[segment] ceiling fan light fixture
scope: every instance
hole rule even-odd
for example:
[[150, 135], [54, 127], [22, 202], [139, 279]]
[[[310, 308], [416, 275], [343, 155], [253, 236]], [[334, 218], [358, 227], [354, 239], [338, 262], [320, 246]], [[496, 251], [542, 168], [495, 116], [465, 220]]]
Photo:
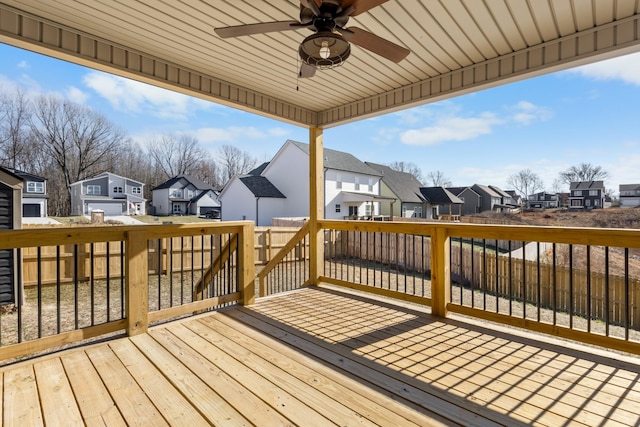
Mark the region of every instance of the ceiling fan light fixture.
[[311, 35], [304, 39], [299, 48], [299, 54], [302, 61], [311, 66], [321, 69], [327, 69], [342, 65], [349, 56], [351, 52], [349, 43], [339, 34], [328, 31], [320, 31]]

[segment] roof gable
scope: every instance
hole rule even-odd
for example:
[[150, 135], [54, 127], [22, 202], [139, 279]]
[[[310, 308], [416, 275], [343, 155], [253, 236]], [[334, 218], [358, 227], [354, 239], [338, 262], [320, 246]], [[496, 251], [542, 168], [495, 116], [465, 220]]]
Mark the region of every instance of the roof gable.
[[598, 189], [604, 189], [604, 181], [598, 180], [600, 181], [589, 181], [571, 182], [570, 185], [570, 190], [575, 190]]
[[[382, 175], [358, 159], [352, 154], [332, 149], [324, 148], [323, 153], [324, 157], [323, 164], [325, 168], [379, 177]], [[309, 155], [309, 144], [291, 140], [286, 142], [296, 146]]]
[[404, 172], [397, 171], [388, 166], [365, 161], [365, 164], [383, 176], [381, 179], [389, 188], [402, 202], [413, 203], [421, 203], [424, 201], [420, 192], [422, 185], [412, 174]]
[[464, 202], [458, 197], [446, 189], [442, 187], [422, 187], [420, 189], [421, 193], [428, 202], [432, 204], [463, 204]]
[[184, 183], [180, 186], [175, 187], [177, 188], [186, 188], [190, 184], [194, 186], [198, 190], [215, 190], [211, 185], [204, 182], [198, 178], [190, 175], [178, 175], [160, 184], [151, 190], [153, 191], [156, 190], [172, 188], [174, 187], [174, 185], [182, 181]]

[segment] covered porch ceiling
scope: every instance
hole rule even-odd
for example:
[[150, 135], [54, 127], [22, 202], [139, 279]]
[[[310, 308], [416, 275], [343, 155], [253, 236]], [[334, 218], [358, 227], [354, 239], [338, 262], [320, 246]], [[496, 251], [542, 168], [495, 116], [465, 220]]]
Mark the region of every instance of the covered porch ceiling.
[[365, 13], [350, 18], [347, 27], [359, 27], [409, 49], [411, 53], [402, 61], [395, 63], [352, 44], [351, 56], [342, 67], [318, 72], [311, 79], [298, 79], [299, 62], [297, 50], [300, 43], [311, 31], [303, 29], [223, 39], [212, 30], [217, 27], [285, 20], [297, 20], [300, 12], [300, 0], [125, 0], [5, 0], [0, 2], [0, 41], [9, 44], [301, 126], [325, 128], [451, 97], [504, 83], [640, 50], [640, 0], [389, 0]]

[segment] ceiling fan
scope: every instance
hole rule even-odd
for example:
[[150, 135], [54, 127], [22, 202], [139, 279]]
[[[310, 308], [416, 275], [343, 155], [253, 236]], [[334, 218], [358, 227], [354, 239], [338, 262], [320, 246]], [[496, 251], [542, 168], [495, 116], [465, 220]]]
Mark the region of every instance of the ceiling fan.
[[269, 22], [216, 28], [214, 30], [221, 38], [229, 38], [248, 35], [308, 28], [315, 33], [303, 39], [298, 50], [302, 65], [299, 73], [299, 77], [312, 77], [318, 69], [327, 69], [342, 65], [351, 53], [350, 42], [394, 62], [398, 63], [409, 54], [409, 50], [361, 28], [355, 27], [344, 28], [351, 16], [356, 16], [384, 3], [389, 0], [300, 0], [300, 16], [299, 20]]

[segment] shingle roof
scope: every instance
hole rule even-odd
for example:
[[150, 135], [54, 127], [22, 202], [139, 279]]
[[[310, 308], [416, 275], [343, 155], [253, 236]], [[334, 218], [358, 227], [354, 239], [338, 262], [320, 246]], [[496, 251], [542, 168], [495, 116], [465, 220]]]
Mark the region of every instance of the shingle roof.
[[249, 175], [238, 177], [243, 183], [256, 197], [279, 198], [287, 198], [265, 177], [261, 176]]
[[640, 184], [620, 184], [619, 186], [619, 190], [621, 191], [625, 191], [640, 190]]
[[7, 173], [8, 173], [25, 181], [38, 182], [43, 182], [47, 179], [33, 174], [16, 169], [13, 169], [0, 166], [0, 170], [1, 169]]
[[[382, 175], [352, 155], [353, 154], [325, 148], [323, 149], [324, 159], [323, 164], [326, 168], [375, 176], [380, 176]], [[309, 145], [298, 141], [287, 140], [302, 149], [305, 153], [309, 154]]]
[[388, 166], [365, 161], [365, 164], [375, 170], [382, 175], [382, 180], [400, 200], [401, 202], [410, 203], [422, 203], [423, 201], [420, 191], [421, 183], [411, 174], [394, 170]]
[[212, 186], [195, 177], [188, 175], [178, 175], [164, 182], [152, 189], [152, 191], [158, 189], [162, 189], [171, 188], [174, 184], [182, 179], [184, 179], [193, 185], [196, 189], [201, 190], [216, 190]]
[[491, 185], [487, 186], [499, 195], [499, 196], [504, 197], [511, 197], [511, 195], [507, 192], [503, 190], [496, 186]]
[[600, 188], [604, 188], [604, 182], [602, 181], [583, 181], [579, 182], [571, 182], [570, 185], [570, 189], [573, 190], [591, 189]]
[[474, 191], [478, 192], [478, 190], [482, 192], [483, 192], [491, 197], [501, 197], [501, 195], [497, 193], [492, 189], [489, 186], [477, 184], [473, 184], [475, 185], [471, 188], [475, 190]]
[[248, 172], [247, 175], [252, 175], [257, 176], [261, 175], [264, 170], [269, 164], [271, 162], [265, 162], [263, 163], [254, 169]]
[[442, 187], [422, 187], [420, 189], [421, 193], [428, 202], [432, 204], [463, 204], [464, 202], [458, 197], [448, 190]]

